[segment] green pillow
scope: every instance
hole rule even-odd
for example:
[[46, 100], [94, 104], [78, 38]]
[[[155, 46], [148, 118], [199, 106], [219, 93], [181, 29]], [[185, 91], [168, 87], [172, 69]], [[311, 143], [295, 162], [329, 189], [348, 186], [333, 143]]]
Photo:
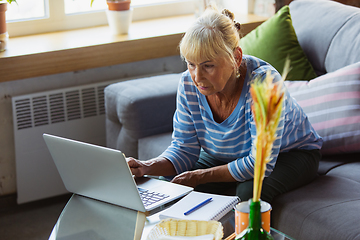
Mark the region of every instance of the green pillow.
[[295, 31], [293, 27], [289, 9], [289, 6], [286, 5], [279, 10], [276, 14], [263, 23], [240, 40], [240, 45], [243, 51], [243, 54], [251, 55], [259, 58], [269, 63], [281, 73], [283, 70], [286, 58], [288, 54], [291, 61], [291, 70], [287, 77], [287, 80], [310, 80], [317, 77], [317, 75], [302, 49], [297, 39]]

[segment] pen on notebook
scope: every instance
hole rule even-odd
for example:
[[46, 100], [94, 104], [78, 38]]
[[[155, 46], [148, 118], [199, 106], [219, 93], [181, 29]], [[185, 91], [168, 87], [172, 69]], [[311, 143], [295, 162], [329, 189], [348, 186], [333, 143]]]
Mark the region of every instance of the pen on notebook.
[[200, 203], [184, 213], [184, 215], [188, 215], [194, 211], [200, 208], [205, 205], [211, 201], [212, 201], [212, 198], [209, 198], [204, 201]]

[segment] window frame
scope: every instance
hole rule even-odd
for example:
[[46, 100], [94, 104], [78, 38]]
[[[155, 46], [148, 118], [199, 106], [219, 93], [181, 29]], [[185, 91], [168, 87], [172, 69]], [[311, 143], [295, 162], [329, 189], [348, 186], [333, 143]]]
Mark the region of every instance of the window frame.
[[[12, 37], [23, 36], [28, 35], [59, 31], [69, 30], [83, 28], [94, 27], [108, 24], [105, 11], [97, 11], [86, 13], [73, 14], [65, 15], [65, 6], [64, 1], [54, 0], [46, 0], [45, 6], [47, 9], [49, 17], [45, 18], [22, 21], [17, 22], [13, 21], [7, 23], [7, 30], [11, 38]], [[133, 17], [132, 21], [139, 21], [149, 19], [166, 17], [179, 15], [192, 14], [195, 12], [195, 0], [178, 0], [166, 3], [137, 6], [133, 6]]]

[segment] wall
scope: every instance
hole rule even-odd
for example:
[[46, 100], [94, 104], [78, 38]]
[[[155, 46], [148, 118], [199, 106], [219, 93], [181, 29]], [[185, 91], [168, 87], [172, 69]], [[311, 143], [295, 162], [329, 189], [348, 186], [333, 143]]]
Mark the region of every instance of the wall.
[[161, 58], [137, 62], [105, 67], [74, 72], [65, 73], [46, 76], [19, 80], [0, 83], [0, 196], [16, 193], [16, 176], [15, 159], [14, 140], [11, 97], [14, 96], [74, 86], [118, 79], [120, 82], [122, 78], [134, 77], [146, 75], [152, 75], [163, 72], [179, 72], [183, 71], [187, 68], [178, 55], [170, 57]]

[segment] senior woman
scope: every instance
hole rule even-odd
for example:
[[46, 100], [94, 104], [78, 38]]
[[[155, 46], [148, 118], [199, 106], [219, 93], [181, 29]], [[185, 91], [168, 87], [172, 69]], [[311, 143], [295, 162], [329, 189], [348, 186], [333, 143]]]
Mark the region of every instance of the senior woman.
[[[177, 106], [173, 121], [173, 142], [159, 157], [145, 161], [140, 161], [133, 158], [127, 159], [132, 172], [135, 176], [140, 177], [144, 175], [173, 176], [172, 182], [194, 187], [198, 191], [217, 193], [224, 193], [229, 188], [236, 189], [236, 194], [244, 202], [252, 197], [253, 190], [254, 158], [253, 146], [256, 133], [256, 129], [251, 109], [252, 100], [249, 91], [250, 81], [257, 77], [264, 78], [268, 70], [274, 75], [274, 81], [279, 81], [282, 77], [271, 65], [255, 57], [242, 54], [242, 50], [239, 45], [240, 35], [240, 25], [234, 22], [234, 15], [225, 9], [222, 13], [210, 8], [191, 26], [184, 36], [180, 44], [180, 52], [187, 65], [188, 70], [183, 73], [179, 84], [177, 96]], [[277, 131], [277, 138], [273, 146], [271, 160], [267, 165], [262, 191], [261, 199], [270, 203], [275, 196], [306, 184], [313, 180], [317, 173], [322, 143], [321, 137], [316, 133], [302, 109], [285, 89], [285, 97], [281, 119]]]

